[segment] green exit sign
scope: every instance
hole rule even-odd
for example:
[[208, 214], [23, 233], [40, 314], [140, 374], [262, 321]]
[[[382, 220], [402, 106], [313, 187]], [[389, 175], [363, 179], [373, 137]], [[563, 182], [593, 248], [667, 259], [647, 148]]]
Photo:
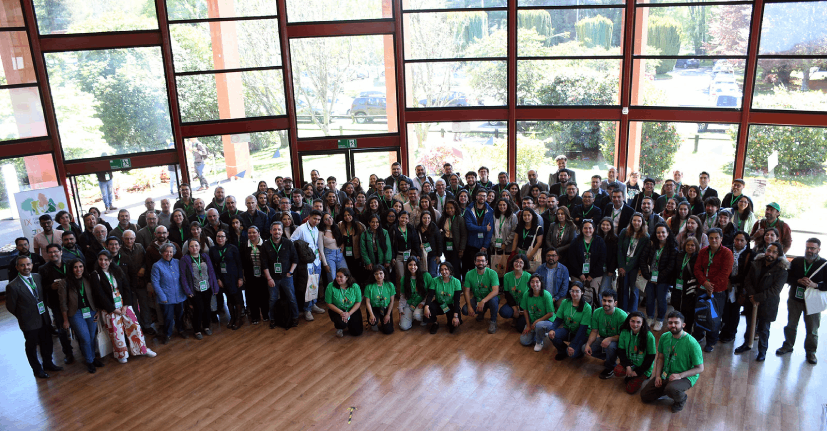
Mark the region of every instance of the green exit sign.
[[123, 159], [114, 159], [110, 160], [110, 168], [113, 169], [130, 169], [132, 165], [131, 164], [131, 159], [127, 158]]
[[353, 149], [357, 148], [357, 140], [355, 139], [339, 139], [338, 142], [338, 148], [341, 149]]

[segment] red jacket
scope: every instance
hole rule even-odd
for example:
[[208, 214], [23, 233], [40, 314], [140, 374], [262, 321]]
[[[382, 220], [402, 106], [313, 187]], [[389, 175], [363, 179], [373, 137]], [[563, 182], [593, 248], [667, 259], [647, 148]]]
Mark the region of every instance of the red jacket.
[[[731, 250], [723, 246], [721, 246], [714, 256], [711, 266], [708, 267], [709, 261], [709, 247], [701, 248], [694, 267], [694, 272], [699, 286], [703, 285], [708, 279], [714, 286], [714, 292], [720, 292], [725, 291], [728, 287], [728, 280], [733, 268], [734, 260], [733, 254]], [[707, 277], [707, 266], [709, 271]]]

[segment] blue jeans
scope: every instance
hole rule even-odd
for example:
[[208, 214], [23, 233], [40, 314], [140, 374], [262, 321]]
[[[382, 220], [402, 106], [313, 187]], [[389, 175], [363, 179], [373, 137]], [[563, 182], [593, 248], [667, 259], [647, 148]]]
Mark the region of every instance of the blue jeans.
[[610, 290], [612, 285], [612, 281], [613, 281], [615, 277], [615, 273], [613, 273], [609, 276], [604, 275], [601, 280], [600, 288], [600, 292], [597, 293], [601, 294], [606, 290]]
[[205, 168], [205, 163], [201, 162], [202, 163], [195, 163], [196, 175], [196, 176], [199, 180], [202, 187], [206, 187], [210, 185], [206, 178], [203, 174], [204, 166]]
[[432, 257], [428, 259], [428, 271], [432, 277], [436, 278], [438, 275], [438, 267], [441, 262], [439, 257]]
[[114, 195], [113, 180], [99, 182], [99, 186], [102, 194], [102, 198], [104, 203], [105, 208], [107, 209], [112, 207], [112, 202], [114, 199]]
[[183, 333], [184, 329], [182, 320], [183, 314], [183, 302], [170, 304], [161, 303], [160, 305], [164, 316], [164, 333], [167, 337], [171, 337], [173, 330], [173, 323], [179, 333]]
[[627, 274], [623, 278], [623, 283], [618, 283], [618, 287], [619, 307], [623, 310], [629, 312], [637, 311], [639, 300], [639, 291], [635, 285], [638, 271], [636, 268], [632, 270], [625, 273]]
[[274, 307], [280, 296], [280, 292], [283, 292], [286, 296], [288, 300], [292, 319], [298, 319], [299, 313], [294, 288], [294, 282], [292, 277], [283, 277], [279, 280], [275, 281], [275, 287], [269, 287], [269, 317], [272, 322], [275, 318]]
[[[706, 346], [713, 346], [717, 344], [720, 333], [720, 324], [718, 330], [719, 331], [706, 331], [700, 328], [696, 325], [693, 336], [699, 340], [706, 336]], [[721, 292], [717, 292], [713, 294], [713, 299], [717, 305], [718, 312], [721, 313], [725, 305], [726, 297], [726, 290]], [[698, 289], [702, 289], [702, 286], [698, 286]]]
[[[616, 341], [611, 342], [608, 347], [604, 348], [601, 345], [604, 339], [604, 338], [598, 336], [591, 345], [592, 357], [600, 359], [604, 359], [604, 369], [613, 369], [617, 363], [617, 351], [618, 345]], [[582, 348], [585, 349], [585, 344]]]
[[573, 347], [575, 354], [570, 358], [578, 358], [583, 356], [582, 344], [576, 345], [574, 343], [574, 338], [576, 334], [561, 326], [554, 330], [555, 332], [555, 338], [551, 340], [552, 343], [559, 353], [568, 355], [567, 351], [567, 347], [564, 342], [569, 340], [570, 337], [572, 341], [568, 347]]
[[[499, 296], [495, 296], [485, 303], [482, 314], [483, 315], [485, 314], [486, 310], [489, 311], [490, 317], [491, 322], [497, 322], [497, 315], [499, 308]], [[477, 299], [473, 297], [471, 299], [471, 307], [476, 309], [477, 305]], [[468, 315], [467, 305], [463, 305], [461, 310], [463, 315]]]
[[655, 317], [655, 301], [657, 301], [657, 320], [662, 322], [665, 318], [667, 309], [666, 298], [670, 285], [663, 283], [656, 283], [648, 282], [646, 286], [646, 312], [648, 317], [651, 318]]
[[74, 332], [78, 339], [78, 343], [81, 351], [87, 363], [92, 363], [95, 358], [95, 350], [93, 344], [93, 340], [95, 339], [97, 324], [93, 317], [84, 319], [82, 311], [79, 308], [75, 314], [69, 317], [69, 322]]
[[[307, 264], [308, 272], [308, 276], [313, 274], [317, 274], [321, 275], [321, 264], [317, 265], [313, 264]], [[317, 298], [309, 301], [305, 301], [304, 311], [310, 311], [317, 301]]]
[[335, 276], [337, 269], [342, 268], [348, 268], [345, 260], [344, 255], [340, 249], [331, 249], [323, 248], [324, 254], [326, 259], [329, 270], [328, 274], [331, 282], [335, 281]]
[[525, 346], [531, 345], [532, 343], [537, 344], [544, 344], [545, 337], [551, 328], [553, 323], [550, 321], [546, 320], [544, 321], [538, 321], [535, 325], [535, 329], [527, 334], [521, 334], [520, 339], [521, 344]]

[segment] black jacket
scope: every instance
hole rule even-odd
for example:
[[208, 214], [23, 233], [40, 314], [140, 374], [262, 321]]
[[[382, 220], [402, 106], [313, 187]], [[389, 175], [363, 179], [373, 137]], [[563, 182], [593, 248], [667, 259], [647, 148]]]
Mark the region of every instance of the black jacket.
[[[674, 268], [677, 264], [678, 249], [667, 244], [662, 251], [658, 264], [658, 284], [672, 284]], [[649, 246], [645, 249], [641, 257], [638, 262], [641, 275], [647, 280], [651, 280], [652, 272], [656, 254], [660, 248], [654, 245], [650, 242]]]
[[744, 282], [744, 287], [747, 295], [752, 296], [755, 301], [759, 303], [758, 310], [758, 317], [763, 320], [772, 322], [776, 320], [780, 298], [780, 293], [787, 281], [788, 271], [790, 264], [784, 256], [780, 257], [767, 269], [765, 266], [764, 254], [759, 254], [750, 266], [750, 269]]
[[[238, 292], [238, 280], [243, 280], [243, 269], [239, 249], [235, 245], [229, 244], [220, 250], [218, 246], [209, 248], [209, 256], [214, 268], [214, 271], [218, 279], [221, 280], [227, 293], [234, 294]], [[221, 266], [222, 261], [226, 266], [226, 273], [222, 273]]]
[[[618, 233], [629, 225], [632, 217], [635, 212], [633, 208], [628, 205], [624, 203], [621, 209], [618, 222], [617, 233]], [[613, 204], [609, 202], [604, 208], [602, 212], [603, 217], [612, 217], [613, 211]]]
[[[114, 312], [115, 306], [112, 287], [108, 279], [99, 268], [91, 273], [90, 278], [95, 308], [99, 310], [104, 310], [110, 314]], [[114, 265], [110, 265], [109, 271], [111, 276], [115, 278], [122, 298], [123, 306], [131, 306], [133, 303], [132, 291], [125, 275], [121, 269]]]

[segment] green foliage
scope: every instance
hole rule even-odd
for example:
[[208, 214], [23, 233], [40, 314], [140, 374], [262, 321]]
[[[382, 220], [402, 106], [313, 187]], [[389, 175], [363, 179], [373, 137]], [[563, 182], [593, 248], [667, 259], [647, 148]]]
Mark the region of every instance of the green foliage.
[[[641, 137], [640, 164], [640, 172], [642, 177], [650, 177], [656, 179], [664, 178], [664, 174], [674, 163], [676, 154], [681, 145], [682, 139], [673, 124], [662, 122], [643, 122]], [[614, 160], [614, 145], [616, 133], [616, 123], [612, 122], [603, 127], [603, 140], [601, 144], [601, 151], [607, 160]]]
[[576, 23], [577, 39], [588, 47], [600, 46], [608, 50], [611, 46], [613, 30], [613, 25], [612, 21], [605, 17], [601, 16], [594, 16], [596, 17], [582, 19]]
[[[682, 28], [680, 23], [671, 17], [650, 16], [648, 30], [648, 45], [652, 46], [660, 50], [661, 55], [673, 56], [679, 54], [681, 44]], [[658, 74], [664, 74], [672, 70], [676, 62], [675, 59], [664, 59], [656, 69]]]
[[461, 51], [472, 45], [478, 40], [483, 40], [487, 38], [489, 31], [488, 15], [484, 12], [464, 12], [460, 13], [448, 13], [448, 21], [455, 30], [455, 42]]
[[553, 34], [553, 30], [551, 16], [547, 10], [525, 10], [518, 13], [518, 33], [526, 30], [533, 29], [537, 34], [542, 36], [544, 40], [543, 43], [547, 46], [551, 41], [551, 37]]
[[824, 164], [827, 160], [827, 129], [810, 127], [772, 126], [752, 125], [749, 132], [747, 155], [747, 168], [765, 175], [769, 173], [768, 159], [774, 152], [778, 151], [778, 164], [774, 169], [775, 175], [784, 178], [792, 178], [803, 175], [824, 174]]
[[538, 140], [529, 138], [524, 134], [518, 132], [517, 139], [517, 176], [525, 176], [529, 170], [536, 169], [546, 163], [546, 149], [542, 142]]

